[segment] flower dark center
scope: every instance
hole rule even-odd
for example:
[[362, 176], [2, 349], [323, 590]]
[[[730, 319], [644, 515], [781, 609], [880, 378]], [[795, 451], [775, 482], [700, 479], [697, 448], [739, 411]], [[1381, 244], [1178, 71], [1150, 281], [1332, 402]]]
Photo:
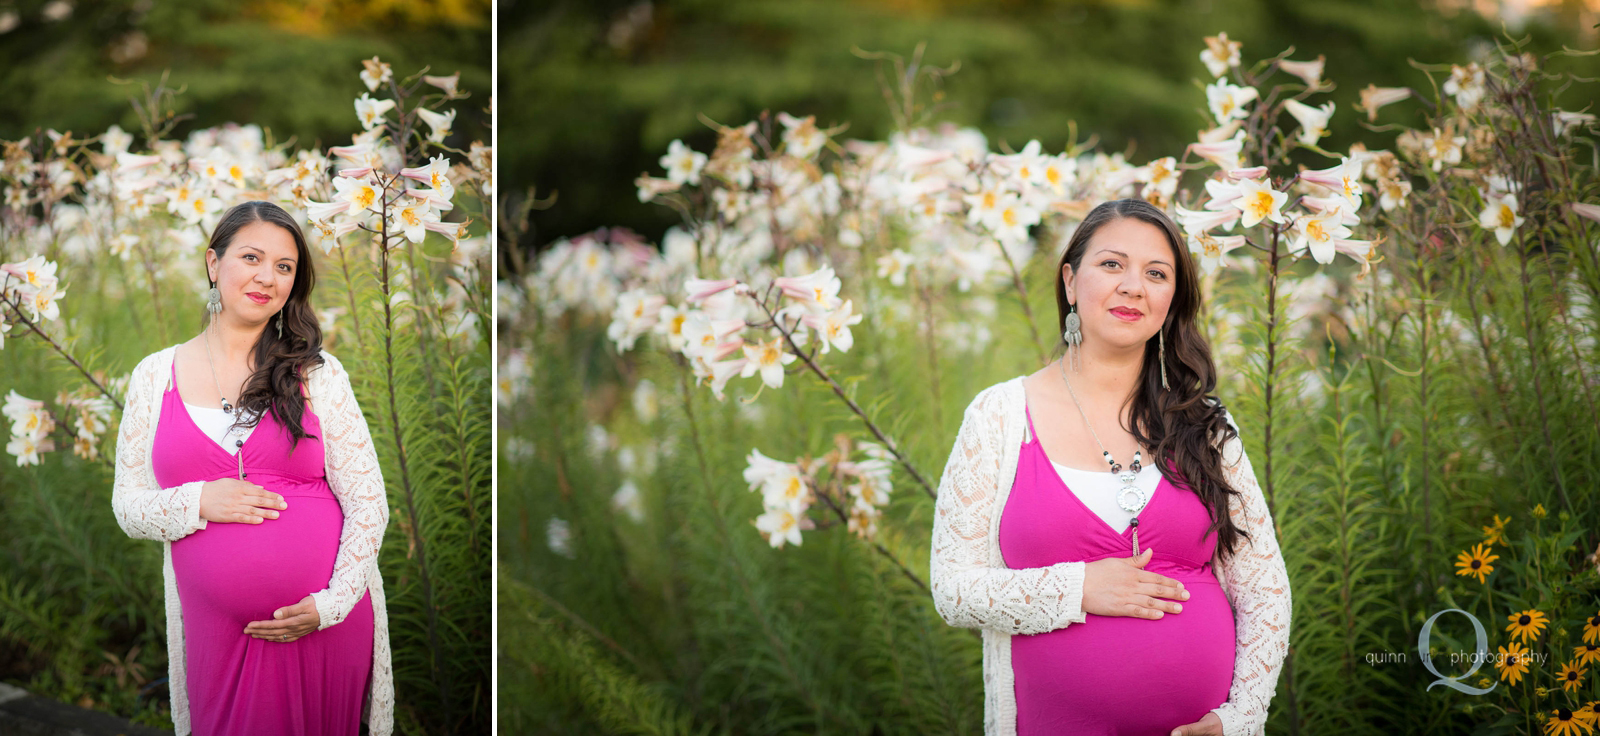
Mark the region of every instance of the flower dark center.
[[1525, 626], [1529, 625], [1531, 621], [1531, 617], [1527, 614], [1523, 614], [1519, 619], [1518, 624]]
[[1589, 619], [1589, 624], [1593, 626], [1600, 627], [1600, 615], [1596, 615]]
[[1564, 722], [1572, 720], [1573, 714], [1570, 710], [1565, 708], [1557, 708], [1557, 719]]
[[1471, 563], [1471, 567], [1475, 570], [1481, 568], [1483, 564], [1481, 560], [1474, 559]]

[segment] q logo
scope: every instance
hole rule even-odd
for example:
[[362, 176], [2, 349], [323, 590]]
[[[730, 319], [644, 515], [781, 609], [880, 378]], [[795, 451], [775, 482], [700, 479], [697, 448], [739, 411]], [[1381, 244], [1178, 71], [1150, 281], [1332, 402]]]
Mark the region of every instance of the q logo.
[[[1498, 682], [1488, 688], [1477, 688], [1462, 684], [1459, 679], [1469, 677], [1479, 669], [1488, 653], [1487, 648], [1488, 644], [1485, 630], [1477, 618], [1464, 610], [1452, 608], [1441, 611], [1428, 618], [1421, 630], [1418, 639], [1419, 658], [1427, 670], [1439, 679], [1428, 685], [1426, 691], [1437, 685], [1443, 685], [1468, 694], [1477, 695], [1485, 694], [1498, 687]], [[1428, 655], [1428, 643], [1432, 625], [1438, 617], [1449, 612], [1457, 612], [1467, 616], [1472, 622], [1476, 635], [1476, 646], [1477, 652], [1471, 670], [1458, 677], [1445, 677], [1434, 668]]]

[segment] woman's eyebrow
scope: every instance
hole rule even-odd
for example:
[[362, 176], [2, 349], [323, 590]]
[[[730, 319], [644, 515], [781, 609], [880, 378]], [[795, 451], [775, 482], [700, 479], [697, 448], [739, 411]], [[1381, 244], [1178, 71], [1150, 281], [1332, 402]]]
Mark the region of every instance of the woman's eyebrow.
[[[1108, 249], [1102, 249], [1099, 253], [1110, 253], [1132, 260], [1126, 253], [1119, 251]], [[1171, 266], [1172, 264], [1162, 260], [1152, 260], [1151, 264], [1159, 264]]]

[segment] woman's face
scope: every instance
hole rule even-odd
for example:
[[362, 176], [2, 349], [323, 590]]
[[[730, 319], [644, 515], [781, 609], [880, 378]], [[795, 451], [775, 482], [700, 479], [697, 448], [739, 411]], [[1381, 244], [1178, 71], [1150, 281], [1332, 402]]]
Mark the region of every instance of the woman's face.
[[1063, 265], [1062, 273], [1069, 302], [1076, 304], [1082, 323], [1085, 345], [1096, 340], [1109, 347], [1129, 349], [1137, 348], [1154, 336], [1164, 323], [1176, 289], [1176, 258], [1163, 231], [1154, 225], [1134, 218], [1124, 217], [1103, 224], [1090, 239], [1076, 275], [1070, 263]]
[[246, 324], [260, 324], [275, 316], [285, 305], [292, 291], [298, 267], [298, 251], [293, 236], [283, 228], [268, 222], [258, 221], [238, 229], [220, 259], [212, 248], [207, 250], [208, 271], [221, 293], [223, 312]]

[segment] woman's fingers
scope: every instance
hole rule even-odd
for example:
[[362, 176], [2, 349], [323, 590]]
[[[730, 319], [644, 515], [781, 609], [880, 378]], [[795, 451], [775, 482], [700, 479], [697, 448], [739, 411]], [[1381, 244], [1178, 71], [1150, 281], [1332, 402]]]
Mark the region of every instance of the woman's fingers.
[[1144, 600], [1138, 602], [1142, 607], [1170, 613], [1180, 613], [1182, 610], [1182, 605], [1176, 602], [1149, 596], [1138, 596]]

